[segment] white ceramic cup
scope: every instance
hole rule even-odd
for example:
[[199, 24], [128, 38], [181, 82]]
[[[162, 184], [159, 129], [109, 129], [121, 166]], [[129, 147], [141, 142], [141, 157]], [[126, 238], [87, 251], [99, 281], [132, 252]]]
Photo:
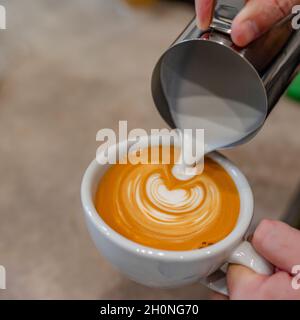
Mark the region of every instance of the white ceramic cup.
[[[105, 258], [121, 272], [134, 281], [147, 286], [166, 288], [182, 286], [199, 281], [217, 292], [227, 294], [225, 267], [227, 263], [242, 264], [258, 273], [270, 275], [274, 269], [265, 259], [258, 255], [250, 243], [243, 240], [253, 216], [253, 195], [247, 180], [238, 168], [223, 156], [217, 153], [213, 153], [208, 156], [221, 165], [229, 174], [235, 183], [240, 197], [240, 211], [237, 223], [232, 232], [224, 239], [208, 247], [189, 251], [169, 251], [150, 248], [134, 242], [119, 234], [107, 225], [95, 209], [94, 198], [97, 187], [102, 177], [110, 165], [100, 165], [95, 159], [88, 167], [83, 178], [81, 188], [81, 198], [88, 230], [96, 246]], [[127, 150], [128, 146], [123, 143], [119, 157]], [[107, 151], [112, 152], [116, 149], [116, 144]]]

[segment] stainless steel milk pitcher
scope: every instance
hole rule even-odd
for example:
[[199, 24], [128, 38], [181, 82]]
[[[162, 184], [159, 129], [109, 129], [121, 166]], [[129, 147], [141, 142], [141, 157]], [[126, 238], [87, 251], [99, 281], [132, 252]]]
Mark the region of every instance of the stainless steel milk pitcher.
[[[291, 22], [293, 15], [288, 16], [277, 24], [269, 31], [245, 48], [241, 48], [234, 45], [230, 37], [232, 21], [244, 4], [244, 1], [236, 0], [222, 0], [217, 3], [212, 22], [208, 30], [201, 30], [197, 27], [195, 17], [178, 38], [159, 60], [154, 70], [152, 78], [152, 93], [155, 104], [162, 117], [173, 128], [178, 127], [174, 115], [173, 110], [183, 98], [190, 97], [196, 98], [205, 95], [217, 96], [222, 99], [239, 103], [255, 110], [253, 118], [247, 120], [247, 127], [241, 134], [239, 139], [224, 147], [227, 147], [243, 143], [253, 137], [263, 124], [266, 118], [286, 89], [297, 69], [300, 57], [300, 32], [292, 28]], [[193, 99], [195, 105], [192, 113], [197, 112], [200, 117], [202, 106], [197, 99]], [[211, 112], [217, 116], [218, 110], [217, 102]], [[238, 106], [233, 112], [239, 113], [242, 108]], [[241, 112], [241, 121], [246, 118]]]

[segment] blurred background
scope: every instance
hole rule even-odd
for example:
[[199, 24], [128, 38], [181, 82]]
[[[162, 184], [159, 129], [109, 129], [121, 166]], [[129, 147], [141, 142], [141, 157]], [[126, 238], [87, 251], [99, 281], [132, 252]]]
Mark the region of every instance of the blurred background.
[[[89, 163], [95, 156], [97, 145], [95, 137], [98, 130], [105, 127], [117, 129], [119, 120], [128, 120], [130, 128], [164, 128], [165, 124], [154, 107], [150, 91], [150, 81], [152, 70], [158, 58], [182, 30], [195, 13], [191, 2], [147, 0], [148, 5], [137, 6], [138, 0], [10, 0], [1, 2], [7, 9], [7, 30], [0, 32], [1, 45], [0, 50], [0, 264], [7, 269], [7, 290], [0, 290], [0, 299], [148, 299], [205, 299], [209, 297], [209, 291], [198, 284], [175, 290], [162, 290], [145, 288], [128, 280], [112, 268], [96, 250], [88, 234], [82, 214], [79, 192], [82, 175]], [[263, 129], [255, 139], [246, 145], [224, 153], [246, 173], [253, 188], [255, 199], [255, 215], [254, 224], [264, 217], [279, 218], [286, 212], [295, 193], [300, 177], [300, 105], [284, 97], [272, 113]]]

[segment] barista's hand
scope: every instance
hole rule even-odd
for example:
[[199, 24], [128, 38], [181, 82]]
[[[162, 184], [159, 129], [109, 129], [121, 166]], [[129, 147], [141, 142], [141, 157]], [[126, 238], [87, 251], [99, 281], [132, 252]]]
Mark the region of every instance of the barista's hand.
[[[247, 268], [241, 266], [233, 265], [229, 267], [227, 278], [230, 299], [235, 300], [246, 300], [251, 299], [255, 300], [296, 299], [300, 299], [300, 281], [297, 282], [297, 278], [292, 274], [294, 266], [299, 266], [293, 271], [300, 272], [300, 232], [283, 223], [278, 221], [264, 220], [260, 224], [256, 230], [253, 237], [252, 243], [258, 253], [262, 255], [276, 267], [276, 272], [270, 276], [264, 276], [256, 273]], [[216, 296], [217, 299], [222, 299], [222, 296]], [[298, 279], [300, 278], [298, 273]]]
[[[237, 16], [234, 20], [232, 27], [232, 31], [231, 35], [233, 42], [237, 45], [242, 47], [245, 46], [265, 32], [273, 25], [280, 20], [291, 13], [292, 7], [297, 4], [300, 4], [300, 0], [248, 0], [242, 11]], [[196, 10], [200, 29], [207, 29], [210, 24], [216, 0], [195, 0], [196, 4]]]

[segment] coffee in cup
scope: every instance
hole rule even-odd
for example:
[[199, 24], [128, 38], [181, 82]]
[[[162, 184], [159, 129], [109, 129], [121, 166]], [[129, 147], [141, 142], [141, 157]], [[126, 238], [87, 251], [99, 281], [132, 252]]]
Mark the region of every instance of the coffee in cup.
[[110, 167], [105, 173], [99, 183], [95, 198], [95, 206], [101, 218], [115, 231], [130, 240], [145, 246], [157, 249], [179, 251], [194, 250], [209, 246], [222, 240], [228, 236], [236, 226], [240, 210], [240, 200], [238, 190], [233, 180], [224, 168], [210, 157], [205, 157], [204, 172], [186, 181], [177, 179], [171, 172], [180, 150], [173, 147], [167, 151], [163, 146], [145, 148], [139, 151], [142, 159], [154, 153], [170, 152], [170, 163], [159, 161], [154, 164], [133, 164], [129, 161], [125, 164], [118, 163]]

